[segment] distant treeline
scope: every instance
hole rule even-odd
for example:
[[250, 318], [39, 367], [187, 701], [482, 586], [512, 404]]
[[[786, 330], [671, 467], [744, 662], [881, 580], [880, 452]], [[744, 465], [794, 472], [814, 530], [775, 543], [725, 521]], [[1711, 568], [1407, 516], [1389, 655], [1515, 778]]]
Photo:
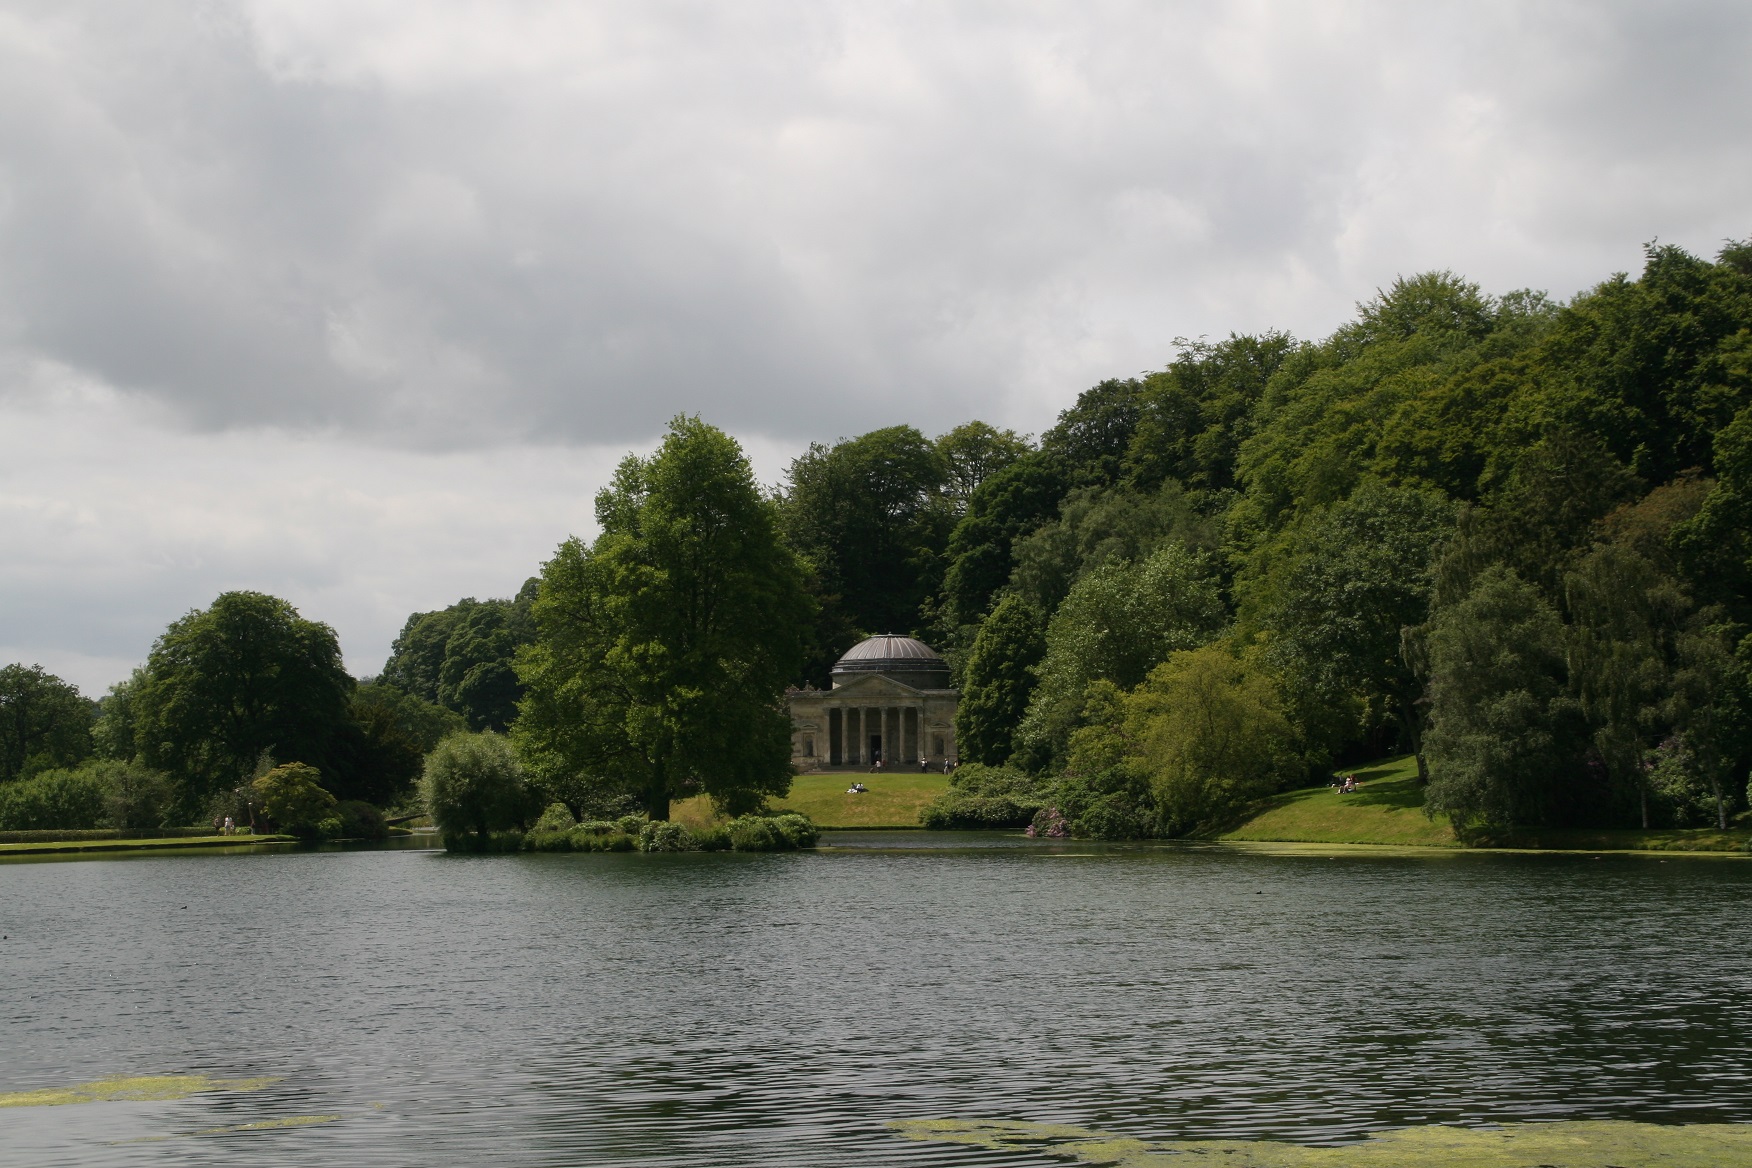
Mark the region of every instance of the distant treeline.
[[[1032, 790], [1070, 830], [1093, 835], [1176, 835], [1212, 828], [1266, 794], [1396, 750], [1418, 754], [1430, 806], [1466, 827], [1722, 824], [1746, 807], [1752, 713], [1752, 245], [1729, 244], [1712, 263], [1670, 247], [1650, 247], [1641, 277], [1616, 276], [1565, 305], [1528, 291], [1493, 297], [1448, 272], [1403, 279], [1360, 306], [1356, 319], [1318, 343], [1278, 333], [1176, 342], [1177, 358], [1159, 373], [1092, 386], [1036, 441], [974, 421], [934, 439], [905, 424], [808, 449], [774, 497], [757, 496], [735, 445], [699, 422], [678, 422], [660, 455], [630, 462], [598, 503], [604, 538], [569, 545], [515, 596], [411, 615], [378, 677], [357, 684], [341, 670], [333, 633], [270, 597], [235, 592], [171, 626], [137, 675], [94, 704], [39, 669], [0, 671], [0, 783], [68, 770], [95, 756], [166, 775], [165, 816], [194, 818], [273, 760], [312, 764], [335, 797], [389, 805], [406, 798], [426, 752], [449, 731], [509, 732], [543, 789], [583, 815], [641, 808], [657, 819], [667, 797], [704, 789], [734, 811], [782, 783], [778, 685], [824, 683], [836, 657], [869, 633], [912, 632], [946, 653], [964, 694], [957, 734], [964, 760], [1003, 768], [1000, 787]], [[702, 482], [723, 487], [715, 515], [733, 515], [750, 580], [796, 580], [801, 592], [737, 609], [770, 653], [713, 632], [717, 666], [694, 675], [757, 691], [759, 751], [693, 732], [721, 716], [708, 699], [607, 698], [703, 643], [691, 593], [646, 603], [705, 549]], [[611, 711], [616, 749], [572, 731], [586, 709]], [[645, 639], [602, 638], [611, 612]]]

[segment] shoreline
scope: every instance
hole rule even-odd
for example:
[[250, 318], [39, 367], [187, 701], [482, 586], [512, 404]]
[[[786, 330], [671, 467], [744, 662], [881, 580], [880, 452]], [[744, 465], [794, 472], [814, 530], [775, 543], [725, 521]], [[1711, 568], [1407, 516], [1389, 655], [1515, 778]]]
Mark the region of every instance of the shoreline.
[[116, 852], [186, 848], [251, 847], [256, 845], [296, 842], [296, 837], [285, 835], [166, 837], [126, 840], [74, 840], [0, 844], [0, 858], [27, 855], [87, 852]]

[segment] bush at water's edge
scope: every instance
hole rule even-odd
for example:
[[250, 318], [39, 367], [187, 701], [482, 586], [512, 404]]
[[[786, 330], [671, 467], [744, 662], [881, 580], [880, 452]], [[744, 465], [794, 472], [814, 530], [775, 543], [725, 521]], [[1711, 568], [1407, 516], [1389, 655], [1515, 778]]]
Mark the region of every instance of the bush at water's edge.
[[[526, 835], [518, 834], [518, 848], [544, 852], [589, 852], [638, 851], [647, 853], [697, 851], [787, 851], [814, 847], [820, 834], [808, 817], [794, 813], [775, 815], [744, 815], [719, 826], [696, 831], [671, 821], [652, 822], [640, 816], [627, 816], [615, 821], [576, 822], [563, 804], [555, 803], [546, 810]], [[482, 843], [471, 835], [446, 836], [446, 848], [455, 851], [483, 851], [510, 850], [508, 838], [495, 842], [495, 836]], [[517, 833], [497, 833], [505, 838]]]

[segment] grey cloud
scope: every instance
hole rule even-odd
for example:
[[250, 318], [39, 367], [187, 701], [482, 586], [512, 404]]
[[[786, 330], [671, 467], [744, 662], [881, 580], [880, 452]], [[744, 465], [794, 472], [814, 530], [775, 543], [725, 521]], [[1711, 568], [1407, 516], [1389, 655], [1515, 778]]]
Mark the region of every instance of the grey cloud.
[[1747, 16], [1739, 6], [1091, 4], [1037, 7], [654, 3], [450, 7], [311, 0], [218, 10], [145, 0], [129, 6], [15, 4], [0, 31], [0, 333], [17, 356], [50, 358], [172, 405], [189, 426], [332, 426], [392, 443], [455, 445], [513, 440], [631, 441], [685, 409], [743, 431], [818, 438], [901, 420], [947, 425], [973, 414], [1038, 427], [1084, 383], [1162, 363], [1173, 337], [1278, 326], [1319, 334], [1399, 270], [1453, 266], [1497, 288], [1535, 283], [1564, 295], [1635, 259], [1635, 245], [1656, 235], [1708, 249], [1744, 215]]

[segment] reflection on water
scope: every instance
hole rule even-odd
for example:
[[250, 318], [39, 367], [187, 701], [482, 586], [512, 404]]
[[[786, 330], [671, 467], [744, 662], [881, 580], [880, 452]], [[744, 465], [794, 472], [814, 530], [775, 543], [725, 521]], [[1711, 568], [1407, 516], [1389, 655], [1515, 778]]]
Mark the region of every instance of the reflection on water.
[[1752, 1122], [1746, 933], [1752, 863], [1543, 856], [1249, 854], [1214, 848], [1027, 846], [1013, 837], [945, 838], [874, 832], [836, 835], [822, 854], [458, 856], [415, 850], [144, 858], [136, 862], [0, 864], [0, 1094], [58, 1088], [119, 1076], [180, 1075], [274, 1081], [257, 1089], [0, 1110], [0, 1161], [25, 1164], [232, 1164], [243, 1158], [293, 1164], [1050, 1164], [1039, 1149], [905, 1139], [889, 1122], [963, 1117], [1071, 1125], [1146, 1140], [1261, 1139], [1330, 1146], [1396, 1127], [1565, 1119], [1697, 1124]]

